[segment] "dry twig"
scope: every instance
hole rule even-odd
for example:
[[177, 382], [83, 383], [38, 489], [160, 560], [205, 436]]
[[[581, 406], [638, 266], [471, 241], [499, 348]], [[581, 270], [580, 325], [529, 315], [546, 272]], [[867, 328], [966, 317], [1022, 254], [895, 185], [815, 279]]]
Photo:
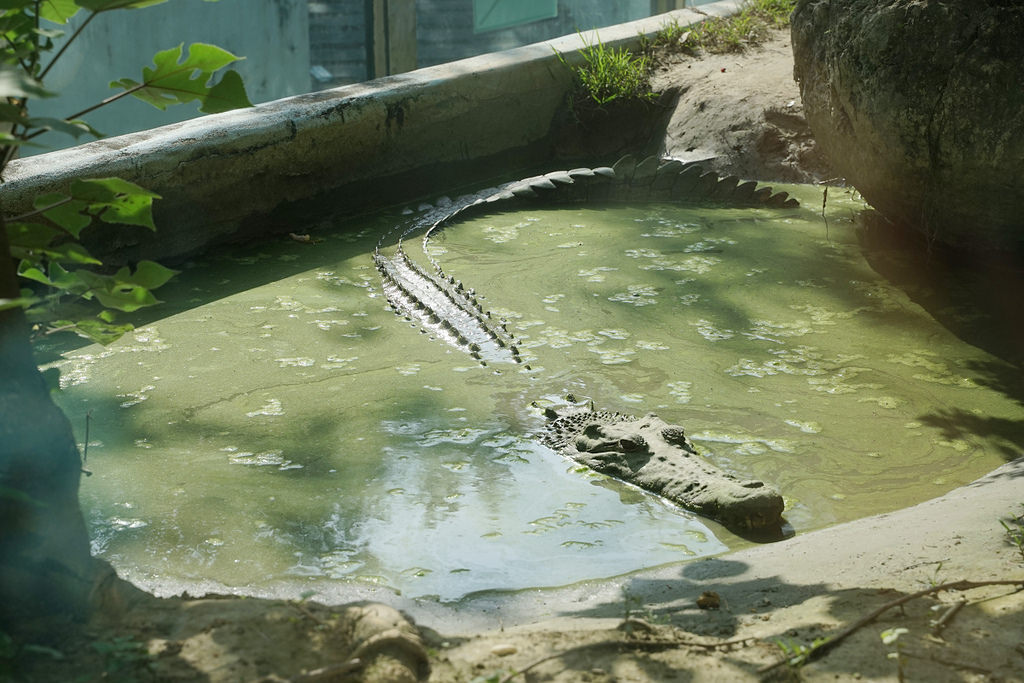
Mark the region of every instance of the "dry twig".
[[679, 638], [647, 639], [640, 639], [620, 641], [603, 641], [581, 645], [547, 655], [536, 660], [524, 667], [508, 674], [500, 680], [500, 683], [510, 683], [513, 679], [546, 662], [576, 653], [596, 648], [619, 647], [630, 649], [654, 651], [686, 647], [712, 649], [729, 648], [734, 646], [747, 645], [757, 640], [751, 637], [746, 637], [728, 641], [708, 642], [693, 641]]
[[[802, 663], [806, 663], [820, 658], [852, 634], [864, 626], [872, 622], [885, 612], [895, 607], [900, 607], [906, 603], [918, 598], [948, 590], [962, 591], [986, 586], [999, 585], [1013, 585], [1020, 586], [1019, 590], [1024, 589], [1024, 578], [1014, 580], [995, 580], [977, 581], [959, 580], [938, 585], [907, 595], [886, 603], [870, 613], [854, 622], [839, 632], [813, 647], [806, 654]], [[758, 674], [765, 674], [789, 663], [789, 658], [784, 658], [758, 670]]]

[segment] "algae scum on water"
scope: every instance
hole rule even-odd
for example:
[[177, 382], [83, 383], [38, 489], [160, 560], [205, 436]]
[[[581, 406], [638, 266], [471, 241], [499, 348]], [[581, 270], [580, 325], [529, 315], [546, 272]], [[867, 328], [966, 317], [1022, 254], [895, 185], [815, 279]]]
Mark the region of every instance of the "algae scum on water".
[[[657, 205], [526, 210], [468, 220], [448, 228], [429, 248], [446, 271], [476, 289], [485, 307], [507, 320], [526, 363], [484, 367], [467, 355], [435, 341], [388, 310], [371, 256], [377, 237], [399, 218], [389, 213], [342, 226], [315, 246], [287, 242], [191, 263], [167, 297], [190, 307], [141, 328], [109, 347], [84, 347], [59, 362], [65, 390], [59, 399], [82, 440], [89, 413], [88, 477], [81, 495], [98, 553], [140, 585], [171, 593], [196, 585], [223, 590], [293, 593], [296, 586], [341, 598], [354, 583], [451, 600], [477, 590], [561, 585], [721, 552], [742, 542], [720, 527], [569, 461], [538, 444], [544, 420], [531, 402], [556, 403], [568, 393], [592, 399], [601, 409], [659, 416], [684, 428], [702, 454], [724, 470], [777, 485], [787, 499], [786, 517], [797, 533], [932, 498], [1001, 464], [1000, 438], [944, 428], [951, 409], [1011, 420], [1020, 406], [982, 380], [1001, 362], [958, 339], [868, 265], [848, 217], [860, 207], [844, 198], [831, 202], [831, 229], [806, 209], [738, 209]], [[814, 206], [817, 190], [797, 187]]]

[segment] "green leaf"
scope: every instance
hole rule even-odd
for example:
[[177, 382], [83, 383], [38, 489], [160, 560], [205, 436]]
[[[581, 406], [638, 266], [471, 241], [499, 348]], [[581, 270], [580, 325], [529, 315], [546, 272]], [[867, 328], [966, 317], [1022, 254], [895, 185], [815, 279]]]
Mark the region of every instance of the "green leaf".
[[883, 643], [887, 645], [891, 644], [897, 641], [901, 635], [909, 633], [909, 630], [905, 628], [894, 628], [890, 629], [886, 629], [880, 633], [880, 637]]
[[73, 237], [77, 239], [85, 228], [92, 224], [93, 218], [98, 217], [102, 222], [140, 226], [155, 230], [152, 213], [152, 202], [160, 196], [133, 183], [117, 178], [100, 178], [102, 179], [76, 180], [70, 186], [70, 195], [59, 193], [49, 193], [35, 197], [34, 206], [37, 211]]
[[16, 308], [26, 308], [39, 302], [41, 300], [37, 297], [20, 297], [16, 298], [0, 298], [0, 311]]
[[26, 130], [17, 136], [7, 135], [10, 141], [3, 144], [27, 144], [24, 140], [32, 130], [40, 132], [50, 130], [67, 134], [77, 139], [85, 134], [92, 134], [101, 137], [97, 132], [85, 123], [79, 120], [66, 120], [49, 117], [27, 117], [24, 107], [8, 102], [0, 102], [0, 121], [8, 122], [12, 124], [24, 127]]
[[194, 43], [189, 48], [188, 54], [183, 59], [183, 44], [154, 55], [154, 68], [144, 67], [142, 83], [127, 78], [111, 82], [111, 88], [121, 88], [138, 98], [162, 110], [172, 104], [199, 101], [201, 111], [208, 113], [242, 107], [252, 106], [241, 83], [241, 79], [233, 70], [226, 73], [220, 83], [212, 84], [214, 73], [241, 58], [216, 46], [203, 43]]
[[54, 238], [63, 233], [54, 227], [40, 223], [18, 222], [12, 222], [6, 224], [9, 245], [27, 248], [42, 248], [48, 246]]
[[98, 139], [106, 137], [106, 135], [99, 131], [86, 121], [79, 119], [66, 119], [65, 122], [71, 125], [85, 128], [89, 134]]
[[113, 324], [97, 319], [84, 319], [75, 321], [55, 321], [53, 326], [58, 327], [70, 326], [71, 330], [95, 343], [106, 345], [115, 341], [135, 328], [129, 323]]
[[0, 147], [19, 146], [42, 148], [46, 146], [44, 145], [23, 140], [8, 133], [0, 133]]
[[64, 24], [80, 10], [79, 4], [74, 0], [44, 0], [39, 7], [39, 16], [43, 19], [55, 23]]
[[92, 218], [82, 212], [89, 206], [83, 201], [77, 201], [70, 197], [59, 193], [49, 193], [35, 197], [34, 204], [35, 208], [56, 225], [77, 238], [83, 229], [92, 223]]
[[61, 651], [45, 646], [33, 644], [27, 644], [22, 647], [23, 652], [34, 654], [38, 654], [47, 656], [55, 660], [61, 660], [65, 659], [65, 655]]
[[80, 7], [96, 12], [106, 11], [120, 9], [136, 9], [161, 4], [168, 0], [75, 0]]
[[44, 89], [41, 83], [35, 79], [28, 76], [21, 70], [9, 64], [0, 64], [0, 97], [4, 98], [13, 97], [19, 98], [26, 97], [32, 97], [37, 98], [54, 96], [55, 94]]
[[163, 285], [180, 272], [172, 269], [167, 268], [158, 263], [152, 261], [144, 260], [137, 264], [135, 274], [131, 277], [130, 281], [140, 286], [150, 289], [155, 289]]
[[73, 294], [82, 294], [87, 288], [87, 286], [78, 275], [78, 271], [71, 271], [65, 270], [58, 262], [50, 262], [48, 270], [48, 276], [53, 287], [60, 289]]
[[50, 280], [44, 272], [27, 261], [23, 260], [18, 265], [17, 275], [22, 278], [42, 283], [48, 286], [52, 284]]
[[61, 119], [46, 117], [34, 117], [26, 119], [27, 126], [35, 129], [50, 130], [70, 135], [76, 139], [85, 134], [95, 134], [94, 130], [82, 121], [70, 121]]
[[204, 113], [212, 114], [253, 106], [248, 98], [242, 78], [235, 70], [230, 70], [224, 73], [219, 83], [215, 84], [204, 99], [203, 103], [199, 110]]
[[55, 261], [59, 263], [72, 263], [84, 265], [102, 265], [102, 262], [92, 257], [82, 245], [73, 242], [69, 242], [55, 247], [48, 248], [42, 251], [51, 261]]
[[33, 28], [32, 31], [36, 34], [45, 38], [51, 39], [51, 40], [60, 38], [65, 35], [65, 31], [58, 29], [53, 29]]
[[109, 201], [117, 195], [136, 195], [159, 199], [159, 195], [132, 182], [116, 177], [106, 177], [77, 181], [72, 187], [74, 197], [92, 201]]
[[99, 302], [105, 306], [126, 312], [130, 312], [160, 303], [146, 288], [134, 286], [120, 286], [110, 291], [95, 291], [94, 294]]
[[155, 230], [152, 214], [152, 202], [161, 196], [121, 178], [104, 178], [102, 179], [80, 180], [72, 183], [71, 192], [74, 198], [89, 202], [88, 210], [105, 222], [140, 226]]
[[23, 107], [7, 102], [0, 102], [0, 120], [22, 125], [27, 119], [25, 112]]
[[90, 291], [103, 306], [125, 312], [132, 312], [141, 308], [160, 303], [146, 287], [141, 286], [132, 281], [132, 277], [127, 267], [120, 269], [114, 276], [108, 276], [86, 271], [77, 271], [78, 276], [89, 285]]

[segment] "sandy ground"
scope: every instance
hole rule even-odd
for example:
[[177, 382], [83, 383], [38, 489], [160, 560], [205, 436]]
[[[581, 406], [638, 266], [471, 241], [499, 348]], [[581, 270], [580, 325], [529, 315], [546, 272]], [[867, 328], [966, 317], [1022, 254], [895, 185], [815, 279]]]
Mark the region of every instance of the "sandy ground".
[[[381, 605], [322, 606], [311, 602], [229, 598], [153, 598], [109, 577], [101, 587], [107, 606], [86, 628], [55, 633], [50, 624], [10, 667], [0, 647], [0, 680], [403, 681], [547, 681], [739, 681], [801, 677], [807, 680], [1024, 681], [1024, 595], [1008, 584], [938, 591], [889, 610], [798, 671], [784, 664], [767, 673], [760, 670], [784, 659], [780, 643], [793, 650], [838, 633], [891, 601], [949, 582], [1015, 581], [1024, 586], [1024, 552], [1012, 543], [999, 520], [1024, 510], [1024, 459], [1017, 459], [979, 481], [921, 505], [717, 557], [563, 589], [477, 596], [453, 608], [433, 603], [391, 603], [406, 614]], [[679, 88], [680, 97], [664, 143], [663, 154], [685, 159], [716, 157], [715, 168], [747, 178], [809, 182], [830, 176], [803, 121], [787, 36], [781, 32], [768, 44], [741, 54], [669, 59], [658, 70], [655, 86]], [[895, 642], [883, 643], [882, 631], [904, 628]]]
[[660, 155], [687, 160], [714, 157], [709, 165], [720, 173], [733, 174], [745, 179], [810, 183], [832, 178], [827, 162], [817, 149], [804, 117], [798, 86], [793, 79], [793, 61], [788, 31], [776, 31], [769, 42], [741, 53], [709, 54], [698, 59], [682, 54], [662, 56], [651, 82], [656, 90], [675, 88], [679, 93], [666, 133]]

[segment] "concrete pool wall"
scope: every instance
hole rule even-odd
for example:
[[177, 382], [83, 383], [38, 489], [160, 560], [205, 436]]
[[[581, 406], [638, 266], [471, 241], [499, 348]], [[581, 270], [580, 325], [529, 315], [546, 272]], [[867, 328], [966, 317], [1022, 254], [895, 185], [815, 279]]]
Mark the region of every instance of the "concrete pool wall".
[[117, 264], [143, 259], [179, 260], [221, 241], [254, 239], [269, 232], [285, 233], [300, 228], [295, 213], [313, 215], [312, 211], [353, 213], [482, 180], [500, 173], [554, 161], [558, 122], [567, 118], [566, 101], [573, 84], [573, 73], [560, 62], [560, 53], [570, 65], [581, 62], [580, 49], [599, 40], [607, 47], [637, 48], [642, 36], [652, 36], [668, 23], [694, 24], [710, 16], [726, 16], [738, 10], [742, 0], [725, 0], [702, 7], [702, 13], [680, 10], [629, 23], [330, 90], [282, 99], [256, 106], [99, 141], [13, 162], [6, 172], [2, 189], [5, 212], [15, 214], [30, 208], [34, 195], [66, 187], [74, 178], [116, 176], [135, 182], [163, 196], [154, 208], [158, 229], [155, 234], [137, 230], [117, 232], [105, 225], [102, 235], [83, 234], [83, 242], [108, 263]]

